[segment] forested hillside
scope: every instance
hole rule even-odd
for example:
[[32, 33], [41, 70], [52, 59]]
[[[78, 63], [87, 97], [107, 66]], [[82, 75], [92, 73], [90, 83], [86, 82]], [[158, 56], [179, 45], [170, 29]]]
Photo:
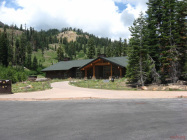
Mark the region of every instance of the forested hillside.
[[[73, 59], [78, 59], [93, 58], [100, 54], [105, 54], [109, 57], [110, 56], [120, 56], [125, 55], [125, 48], [123, 48], [128, 46], [127, 45], [123, 46], [122, 40], [112, 42], [111, 39], [105, 38], [99, 38], [91, 34], [85, 33], [80, 29], [64, 28], [60, 31], [56, 29], [51, 29], [47, 31], [42, 30], [38, 32], [31, 27], [25, 30], [21, 25], [19, 29], [17, 26], [4, 26], [4, 28], [0, 28], [1, 35], [1, 39], [6, 42], [1, 49], [2, 56], [7, 53], [6, 57], [2, 57], [4, 58], [1, 63], [6, 66], [11, 65], [15, 66], [16, 65], [20, 65], [28, 68], [29, 69], [38, 69], [32, 66], [33, 61], [36, 55], [36, 58], [38, 63], [38, 67], [42, 67], [44, 62], [48, 62], [44, 66], [46, 67], [50, 65], [54, 62], [63, 60], [64, 58]], [[88, 40], [92, 40], [93, 47], [89, 48]], [[52, 59], [46, 60], [52, 56]], [[56, 52], [56, 58], [54, 55]], [[50, 64], [48, 61], [51, 61]]]
[[[105, 38], [99, 38], [91, 34], [83, 32], [81, 29], [69, 28], [64, 28], [60, 31], [56, 29], [51, 29], [46, 31], [40, 30], [42, 31], [36, 31], [33, 27], [27, 28], [22, 25], [18, 29], [17, 25], [13, 25], [9, 26], [2, 23], [0, 27], [0, 63], [3, 67], [7, 67], [12, 68], [17, 70], [18, 69], [24, 71], [24, 69], [31, 71], [31, 74], [37, 74], [41, 73], [41, 69], [42, 69], [60, 61], [65, 60], [79, 59], [94, 58], [101, 54], [106, 54], [107, 57], [114, 56], [122, 56], [126, 55], [127, 44], [125, 40], [125, 45], [121, 40], [112, 42], [111, 39]], [[7, 74], [1, 72], [3, 76]]]

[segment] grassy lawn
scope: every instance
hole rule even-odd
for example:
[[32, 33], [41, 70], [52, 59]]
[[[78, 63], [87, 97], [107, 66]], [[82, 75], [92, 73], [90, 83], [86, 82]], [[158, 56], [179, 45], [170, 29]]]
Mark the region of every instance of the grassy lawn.
[[71, 80], [70, 83], [72, 85], [79, 87], [89, 88], [100, 89], [117, 90], [137, 90], [136, 88], [132, 88], [127, 86], [125, 80], [123, 79], [115, 79], [114, 82], [112, 82], [108, 80]]
[[28, 81], [22, 82], [18, 82], [14, 84], [12, 84], [12, 91], [13, 93], [24, 92], [39, 91], [45, 90], [47, 89], [51, 89], [51, 83], [63, 81], [65, 81], [68, 79], [63, 80], [65, 79], [61, 80], [63, 79], [52, 79], [54, 80], [39, 82], [34, 82]]
[[[115, 90], [143, 90], [140, 87], [134, 88], [126, 84], [126, 80], [123, 78], [121, 79], [115, 79], [114, 82], [112, 82], [108, 80], [94, 80], [88, 79], [90, 80], [82, 80], [72, 79], [69, 84], [74, 86], [86, 88], [100, 89]], [[187, 87], [187, 86], [183, 85], [174, 85], [174, 87], [166, 85], [147, 85], [145, 90], [154, 91], [186, 91]]]

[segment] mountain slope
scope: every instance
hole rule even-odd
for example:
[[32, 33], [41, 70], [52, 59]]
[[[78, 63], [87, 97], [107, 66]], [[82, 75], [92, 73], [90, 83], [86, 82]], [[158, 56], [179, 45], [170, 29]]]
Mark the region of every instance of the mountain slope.
[[[59, 40], [61, 37], [64, 38], [66, 37], [68, 42], [74, 41], [72, 42], [76, 41], [76, 38], [79, 37], [83, 37], [83, 35], [79, 35], [74, 31], [66, 31], [59, 33], [57, 37]], [[86, 35], [86, 38], [89, 39], [89, 37], [90, 36]]]

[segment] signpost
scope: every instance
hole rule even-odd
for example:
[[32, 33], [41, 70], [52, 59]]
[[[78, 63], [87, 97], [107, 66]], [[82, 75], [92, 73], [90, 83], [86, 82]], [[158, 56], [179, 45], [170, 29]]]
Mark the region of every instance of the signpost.
[[12, 81], [10, 80], [0, 80], [0, 93], [7, 93], [12, 94]]

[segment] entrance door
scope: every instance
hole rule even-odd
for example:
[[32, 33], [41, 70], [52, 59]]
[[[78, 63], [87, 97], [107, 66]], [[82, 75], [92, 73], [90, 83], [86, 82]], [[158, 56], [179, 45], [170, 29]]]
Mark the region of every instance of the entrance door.
[[99, 79], [101, 78], [102, 80], [103, 76], [103, 66], [96, 66], [96, 78]]

